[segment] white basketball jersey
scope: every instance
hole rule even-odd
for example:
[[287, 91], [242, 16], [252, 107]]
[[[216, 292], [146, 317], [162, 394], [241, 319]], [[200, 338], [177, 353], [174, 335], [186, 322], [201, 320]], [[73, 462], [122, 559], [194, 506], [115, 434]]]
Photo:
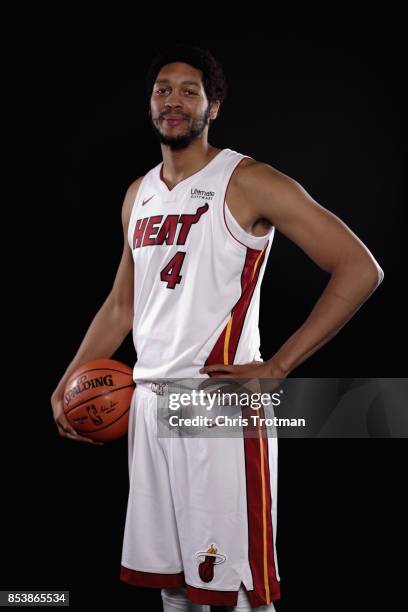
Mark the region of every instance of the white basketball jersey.
[[227, 188], [233, 171], [245, 156], [229, 149], [223, 149], [199, 171], [183, 180], [170, 190], [162, 179], [162, 162], [148, 172], [142, 180], [132, 209], [128, 231], [128, 239], [134, 260], [134, 312], [133, 335], [137, 358], [134, 370], [134, 381], [139, 381], [160, 378], [189, 378], [208, 377], [198, 372], [202, 366], [216, 363], [241, 364], [260, 359], [259, 312], [260, 286], [274, 234], [274, 227], [267, 236], [255, 237], [244, 231], [232, 215], [225, 200]]

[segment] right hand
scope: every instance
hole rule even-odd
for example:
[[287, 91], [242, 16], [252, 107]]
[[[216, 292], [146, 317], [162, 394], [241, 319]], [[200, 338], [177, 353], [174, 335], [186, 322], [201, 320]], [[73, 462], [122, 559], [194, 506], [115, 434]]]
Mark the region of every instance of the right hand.
[[98, 442], [86, 437], [79, 435], [66, 418], [63, 407], [63, 391], [55, 390], [51, 397], [51, 403], [53, 412], [53, 416], [60, 436], [76, 441], [85, 442], [95, 445], [103, 445], [103, 442]]

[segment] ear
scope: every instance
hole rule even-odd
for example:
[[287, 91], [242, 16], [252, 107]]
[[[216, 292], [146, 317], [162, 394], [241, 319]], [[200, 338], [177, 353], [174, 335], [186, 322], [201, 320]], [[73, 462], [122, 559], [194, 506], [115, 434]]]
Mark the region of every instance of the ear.
[[218, 100], [211, 103], [209, 118], [210, 116], [210, 120], [214, 120], [217, 118], [221, 103]]

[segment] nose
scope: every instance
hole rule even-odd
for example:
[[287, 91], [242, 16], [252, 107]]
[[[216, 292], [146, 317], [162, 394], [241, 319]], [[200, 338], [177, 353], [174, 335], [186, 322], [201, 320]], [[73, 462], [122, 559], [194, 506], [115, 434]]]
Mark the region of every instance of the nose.
[[177, 91], [173, 89], [170, 94], [166, 97], [165, 104], [166, 107], [170, 108], [181, 107], [182, 105], [182, 99], [180, 95]]

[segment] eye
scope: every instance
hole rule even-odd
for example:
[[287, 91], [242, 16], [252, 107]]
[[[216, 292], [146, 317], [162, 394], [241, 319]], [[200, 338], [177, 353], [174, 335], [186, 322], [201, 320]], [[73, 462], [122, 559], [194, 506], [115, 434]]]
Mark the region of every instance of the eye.
[[191, 90], [186, 90], [186, 93], [190, 95], [196, 95], [196, 92]]
[[155, 93], [158, 94], [164, 94], [168, 89], [169, 88], [162, 87], [157, 89], [156, 89]]

